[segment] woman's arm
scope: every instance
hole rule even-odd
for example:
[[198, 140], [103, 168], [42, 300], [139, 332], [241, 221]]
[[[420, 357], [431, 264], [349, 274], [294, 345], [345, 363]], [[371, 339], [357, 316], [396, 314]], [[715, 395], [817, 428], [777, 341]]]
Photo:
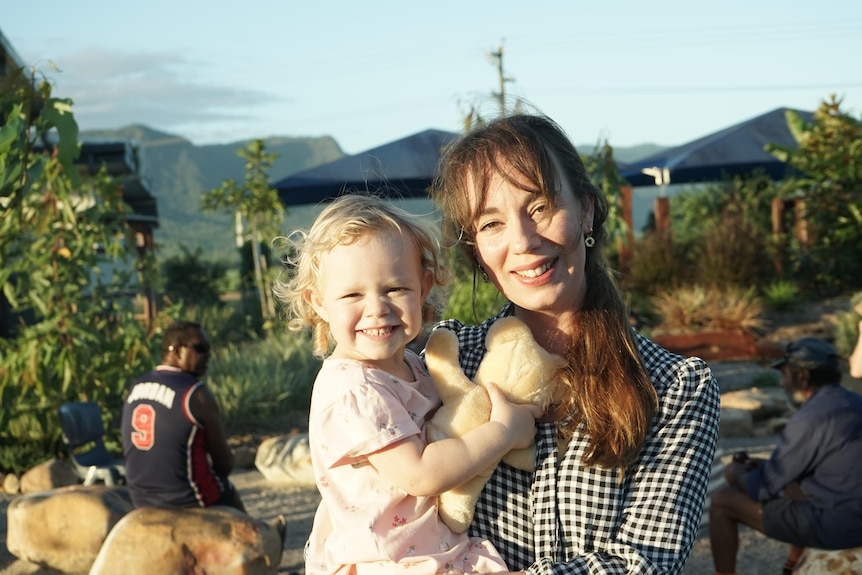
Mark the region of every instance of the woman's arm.
[[408, 493], [415, 496], [433, 496], [462, 484], [498, 462], [503, 455], [513, 448], [522, 448], [531, 445], [535, 436], [535, 418], [541, 415], [541, 408], [531, 405], [518, 405], [508, 402], [496, 386], [489, 386], [492, 408], [490, 421], [478, 426], [460, 438], [451, 438], [425, 444], [415, 435], [390, 445], [368, 456], [369, 462], [387, 479]]

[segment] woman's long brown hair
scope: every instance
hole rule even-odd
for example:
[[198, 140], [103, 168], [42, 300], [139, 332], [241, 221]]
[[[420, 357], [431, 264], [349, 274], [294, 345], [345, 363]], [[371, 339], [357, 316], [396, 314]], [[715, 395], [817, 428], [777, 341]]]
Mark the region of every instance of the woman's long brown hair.
[[[444, 213], [444, 231], [448, 242], [458, 242], [474, 266], [479, 267], [474, 243], [476, 215], [486, 200], [489, 180], [493, 173], [505, 177], [513, 172], [510, 182], [524, 188], [524, 181], [529, 182], [528, 192], [546, 197], [553, 207], [557, 202], [561, 187], [552, 157], [558, 158], [566, 178], [582, 207], [594, 205], [593, 237], [597, 242], [587, 252], [584, 274], [587, 280], [586, 294], [572, 329], [559, 382], [565, 416], [560, 422], [559, 432], [563, 438], [569, 438], [580, 425], [590, 439], [584, 461], [586, 465], [625, 469], [638, 456], [657, 408], [657, 395], [643, 365], [628, 318], [628, 311], [603, 254], [608, 235], [604, 225], [608, 215], [608, 200], [589, 180], [582, 160], [564, 131], [553, 121], [541, 115], [513, 115], [477, 128], [448, 147], [443, 153], [431, 196]], [[471, 202], [470, 188], [476, 190], [477, 203]], [[500, 169], [503, 163], [511, 170]]]

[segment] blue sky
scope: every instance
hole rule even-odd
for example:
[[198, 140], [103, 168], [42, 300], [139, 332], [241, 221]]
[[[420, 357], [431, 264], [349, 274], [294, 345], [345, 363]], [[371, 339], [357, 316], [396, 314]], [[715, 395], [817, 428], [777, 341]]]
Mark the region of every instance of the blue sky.
[[75, 2], [10, 0], [4, 8], [0, 28], [23, 61], [54, 82], [55, 95], [72, 98], [81, 129], [114, 128], [138, 122], [204, 144], [272, 136], [333, 136], [346, 153], [355, 153], [430, 128], [458, 131], [469, 106], [494, 111], [490, 93], [499, 90], [498, 70], [488, 55], [502, 46], [506, 94], [520, 97], [558, 121], [579, 145], [606, 139], [616, 147], [650, 142], [674, 146], [782, 106], [813, 110], [832, 93], [843, 98], [843, 108], [858, 118], [862, 113], [862, 3], [857, 0], [730, 0], [709, 3], [665, 0], [455, 1], [256, 0], [203, 2], [152, 0], [144, 3], [79, 0]]

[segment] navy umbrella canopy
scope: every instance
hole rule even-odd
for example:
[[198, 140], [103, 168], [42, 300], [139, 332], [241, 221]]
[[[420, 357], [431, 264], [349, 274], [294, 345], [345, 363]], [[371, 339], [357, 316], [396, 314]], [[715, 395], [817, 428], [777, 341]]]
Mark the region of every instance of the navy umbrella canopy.
[[359, 191], [381, 192], [405, 198], [427, 197], [427, 189], [431, 183], [443, 148], [458, 137], [457, 133], [429, 129], [380, 146], [293, 174], [272, 184], [277, 191], [284, 206], [311, 204], [333, 199], [342, 194]]
[[[721, 181], [724, 177], [749, 174], [758, 169], [777, 181], [793, 173], [793, 169], [764, 150], [766, 144], [773, 143], [795, 148], [797, 144], [787, 125], [785, 113], [789, 108], [779, 108], [772, 111], [679, 146], [658, 153], [633, 163], [620, 166], [621, 175], [633, 186], [645, 186], [715, 181]], [[813, 113], [794, 109], [807, 122], [813, 121]]]

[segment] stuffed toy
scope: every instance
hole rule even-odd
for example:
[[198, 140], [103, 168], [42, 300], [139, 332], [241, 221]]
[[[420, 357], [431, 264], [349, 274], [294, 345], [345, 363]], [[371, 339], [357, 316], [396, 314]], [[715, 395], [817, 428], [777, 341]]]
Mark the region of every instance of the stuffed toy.
[[[486, 351], [473, 382], [469, 380], [459, 366], [457, 336], [449, 330], [437, 329], [432, 332], [425, 346], [425, 361], [442, 401], [442, 405], [427, 424], [426, 435], [429, 442], [462, 435], [490, 419], [491, 405], [485, 386], [487, 382], [494, 382], [506, 397], [514, 403], [532, 403], [545, 408], [556, 399], [556, 386], [553, 381], [557, 370], [564, 364], [561, 358], [548, 352], [536, 343], [528, 327], [517, 318], [510, 316], [498, 320], [491, 326], [486, 337]], [[438, 497], [438, 511], [445, 524], [456, 533], [463, 533], [471, 523], [479, 494], [496, 467], [497, 462], [477, 476], [459, 487], [443, 493]], [[533, 470], [535, 466], [535, 445], [530, 448], [511, 451], [502, 458], [508, 464], [523, 470]]]

